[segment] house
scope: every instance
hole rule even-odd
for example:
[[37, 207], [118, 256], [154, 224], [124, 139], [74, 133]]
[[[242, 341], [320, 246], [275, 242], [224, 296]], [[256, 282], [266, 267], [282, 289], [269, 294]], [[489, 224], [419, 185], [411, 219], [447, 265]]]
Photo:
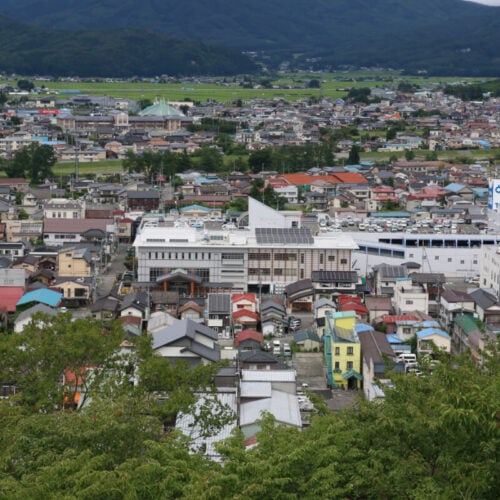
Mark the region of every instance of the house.
[[245, 293], [247, 294], [233, 294], [232, 299], [232, 313], [243, 309], [248, 310], [253, 312], [257, 312], [257, 300], [255, 294]]
[[43, 215], [44, 219], [83, 219], [85, 214], [83, 205], [77, 200], [62, 198], [51, 198], [45, 204], [43, 210]]
[[79, 248], [75, 247], [65, 247], [58, 251], [57, 261], [58, 263], [58, 276], [82, 278], [90, 277], [93, 275], [94, 267], [90, 250], [84, 247]]
[[308, 331], [300, 331], [293, 334], [293, 342], [299, 346], [302, 350], [309, 351], [319, 351], [321, 346], [322, 342], [320, 338], [317, 333]]
[[199, 364], [209, 364], [220, 360], [220, 350], [217, 342], [218, 338], [218, 334], [215, 330], [188, 319], [186, 320], [177, 320], [170, 326], [159, 329], [152, 333], [153, 341], [153, 349], [159, 355], [168, 359], [172, 362], [181, 361], [185, 361], [191, 366], [195, 366]]
[[392, 312], [393, 308], [391, 298], [386, 296], [367, 295], [365, 298], [365, 305], [369, 311], [368, 322], [372, 324], [379, 318], [382, 316], [388, 315]]
[[407, 279], [400, 279], [396, 284], [394, 291], [394, 305], [397, 314], [407, 314], [416, 311], [420, 311], [427, 315], [428, 311], [429, 303], [429, 298], [428, 294], [422, 285], [416, 284], [409, 278]]
[[108, 297], [103, 297], [95, 301], [92, 305], [90, 309], [93, 318], [105, 321], [109, 321], [115, 319], [118, 313], [120, 305], [120, 301], [115, 297], [111, 296], [106, 296]]
[[370, 401], [376, 398], [384, 397], [383, 386], [379, 381], [387, 379], [386, 370], [394, 365], [395, 359], [395, 354], [384, 333], [376, 331], [373, 328], [369, 327], [362, 331], [358, 331], [358, 335], [361, 347], [363, 384], [363, 389], [366, 399]]
[[358, 336], [355, 329], [356, 323], [356, 313], [352, 311], [327, 313], [325, 318], [326, 322], [325, 327], [325, 332], [323, 337], [326, 368], [327, 383], [328, 387], [354, 389], [360, 389], [362, 377], [361, 373], [361, 350]]
[[402, 278], [406, 278], [408, 274], [407, 268], [403, 266], [383, 264], [373, 266], [374, 278], [374, 287], [377, 295], [393, 296], [397, 281]]
[[248, 328], [239, 332], [235, 337], [234, 345], [242, 350], [260, 350], [260, 347], [264, 340], [263, 334], [252, 329]]
[[42, 303], [39, 303], [21, 312], [16, 318], [14, 322], [14, 331], [17, 333], [21, 333], [28, 324], [32, 321], [33, 315], [41, 313], [50, 316], [56, 316], [58, 313], [58, 311]]
[[94, 281], [92, 277], [83, 278], [59, 277], [54, 281], [53, 286], [58, 288], [63, 294], [63, 301], [65, 305], [73, 304], [76, 306], [82, 306], [87, 304], [92, 301], [94, 286]]
[[208, 311], [207, 326], [215, 330], [221, 335], [228, 337], [230, 336], [231, 318], [231, 295], [228, 293], [209, 293], [207, 300], [207, 309]]
[[241, 368], [247, 370], [280, 370], [284, 368], [283, 364], [271, 353], [257, 349], [251, 350], [241, 350], [238, 355]]
[[480, 364], [484, 363], [484, 355], [497, 340], [497, 334], [492, 332], [487, 329], [485, 331], [481, 331], [475, 318], [469, 314], [456, 315], [453, 325], [452, 336], [453, 351], [459, 353], [470, 352], [471, 358], [476, 362]]
[[63, 297], [63, 294], [49, 289], [38, 289], [26, 293], [20, 298], [16, 304], [17, 311], [23, 306], [28, 305], [32, 303], [39, 303], [47, 305], [54, 308], [59, 306]]
[[293, 311], [299, 311], [303, 310], [307, 311], [311, 311], [314, 298], [314, 288], [311, 279], [303, 279], [290, 284], [285, 287], [285, 292], [287, 299], [287, 306]]
[[89, 231], [92, 231], [93, 238], [101, 241], [107, 238], [114, 238], [116, 227], [113, 219], [78, 219], [70, 220], [69, 219], [48, 219], [43, 222], [43, 236], [45, 244], [49, 246], [61, 246], [65, 244], [74, 244], [85, 240], [85, 235], [89, 236]]
[[150, 212], [159, 210], [160, 204], [160, 194], [158, 191], [149, 190], [145, 191], [126, 191], [126, 201], [127, 211], [131, 212], [136, 211]]
[[311, 280], [316, 294], [326, 293], [333, 294], [347, 294], [356, 292], [356, 286], [358, 283], [358, 276], [356, 271], [313, 271], [311, 274]]
[[500, 304], [496, 297], [487, 291], [482, 289], [476, 289], [469, 292], [469, 295], [474, 302], [475, 306], [475, 311], [482, 322], [487, 325], [500, 325]]
[[246, 309], [242, 309], [233, 313], [232, 316], [233, 325], [237, 325], [237, 324], [241, 325], [245, 328], [256, 328], [260, 320], [260, 315], [257, 313]]
[[316, 324], [316, 330], [318, 335], [320, 339], [323, 337], [325, 325], [325, 316], [328, 311], [336, 312], [336, 306], [334, 302], [329, 299], [325, 298], [320, 298], [314, 302], [313, 306], [314, 312], [314, 317]]
[[429, 328], [426, 328], [417, 332], [417, 354], [432, 354], [435, 348], [440, 351], [445, 352], [449, 354], [451, 351], [451, 337], [444, 331], [438, 328], [433, 327]]
[[298, 400], [296, 396], [296, 376], [294, 370], [242, 370], [240, 386], [240, 427], [246, 440], [253, 437], [261, 430], [258, 421], [267, 413], [273, 415], [277, 424], [301, 428], [302, 422]]
[[200, 323], [204, 321], [204, 306], [201, 305], [195, 302], [190, 300], [183, 305], [178, 308], [177, 313], [179, 319], [190, 319]]
[[120, 308], [120, 316], [134, 316], [146, 321], [148, 320], [150, 312], [150, 302], [149, 293], [144, 291], [135, 291], [124, 296]]
[[440, 319], [447, 331], [451, 328], [456, 316], [466, 314], [473, 314], [475, 310], [475, 303], [468, 293], [459, 290], [447, 289], [443, 291], [440, 297]]

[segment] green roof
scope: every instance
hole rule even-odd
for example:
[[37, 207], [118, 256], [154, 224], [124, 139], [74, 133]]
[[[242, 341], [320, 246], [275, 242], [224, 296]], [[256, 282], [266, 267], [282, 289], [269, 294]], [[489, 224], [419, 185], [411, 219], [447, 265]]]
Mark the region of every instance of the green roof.
[[163, 117], [167, 116], [182, 117], [186, 116], [180, 111], [166, 102], [165, 99], [161, 99], [154, 102], [154, 104], [142, 110], [139, 114], [141, 116], [156, 116]]
[[462, 330], [467, 336], [474, 332], [479, 330], [479, 329], [473, 317], [469, 315], [465, 314], [465, 315], [458, 316], [455, 318], [455, 322]]

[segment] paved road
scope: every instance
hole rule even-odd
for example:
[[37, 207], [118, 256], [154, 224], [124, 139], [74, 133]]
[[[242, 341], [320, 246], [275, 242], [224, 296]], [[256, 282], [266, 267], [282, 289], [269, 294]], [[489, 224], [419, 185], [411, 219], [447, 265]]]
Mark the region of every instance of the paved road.
[[107, 296], [112, 290], [115, 283], [116, 274], [121, 273], [125, 271], [124, 261], [126, 256], [126, 249], [131, 245], [125, 244], [120, 244], [117, 249], [116, 253], [111, 257], [111, 261], [107, 266], [103, 272], [99, 275], [96, 293], [97, 299]]

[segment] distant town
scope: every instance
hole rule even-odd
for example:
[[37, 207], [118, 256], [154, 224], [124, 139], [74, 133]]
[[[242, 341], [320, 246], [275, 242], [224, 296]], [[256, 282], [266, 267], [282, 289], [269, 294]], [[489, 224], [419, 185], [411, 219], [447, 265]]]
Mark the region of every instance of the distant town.
[[[322, 404], [332, 411], [356, 407], [358, 399], [383, 401], [398, 377], [430, 378], [453, 356], [467, 356], [480, 368], [496, 347], [500, 326], [500, 171], [500, 99], [487, 94], [476, 100], [463, 100], [440, 87], [418, 88], [401, 85], [358, 90], [341, 98], [321, 97], [290, 102], [283, 98], [238, 100], [231, 103], [155, 100], [148, 102], [70, 92], [48, 95], [5, 86], [0, 123], [0, 282], [0, 308], [4, 336], [19, 334], [39, 322], [62, 315], [70, 320], [92, 318], [106, 325], [119, 323], [123, 333], [118, 350], [134, 354], [138, 339], [148, 337], [154, 354], [171, 363], [184, 362], [191, 368], [219, 364], [213, 379], [215, 396], [234, 416], [210, 435], [192, 430], [198, 423], [191, 412], [179, 412], [173, 426], [193, 439], [190, 446], [212, 460], [223, 461], [216, 445], [239, 427], [249, 450], [257, 444], [263, 415], [268, 412], [281, 425], [305, 430]], [[74, 369], [60, 372], [60, 388], [72, 398], [53, 403], [78, 411], [92, 400], [92, 372], [97, 365], [90, 358], [77, 376]], [[14, 374], [2, 381], [2, 398], [14, 398], [24, 390]], [[117, 168], [87, 175], [85, 166], [114, 161]], [[58, 174], [58, 163], [71, 162], [71, 175]], [[131, 370], [130, 384], [141, 385], [139, 372]], [[202, 405], [206, 394], [200, 393], [197, 405]]]

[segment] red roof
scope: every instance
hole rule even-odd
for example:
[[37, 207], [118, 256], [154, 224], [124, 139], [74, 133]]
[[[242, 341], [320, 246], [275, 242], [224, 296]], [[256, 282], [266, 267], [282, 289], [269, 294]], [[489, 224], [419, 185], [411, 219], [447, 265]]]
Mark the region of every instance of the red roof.
[[362, 304], [360, 297], [351, 295], [341, 294], [339, 295], [338, 295], [336, 299], [338, 304], [341, 305], [348, 303], [355, 303]]
[[6, 310], [9, 312], [15, 312], [17, 303], [24, 294], [26, 288], [22, 287], [0, 287], [0, 311]]
[[415, 315], [411, 314], [408, 314], [404, 315], [386, 315], [382, 317], [382, 321], [385, 323], [395, 323], [399, 321], [404, 321], [415, 320], [419, 319]]
[[256, 298], [254, 294], [234, 294], [233, 297], [233, 303], [237, 302], [241, 300], [247, 300], [247, 301], [255, 303], [256, 302]]
[[235, 346], [237, 347], [244, 341], [249, 340], [253, 340], [257, 342], [261, 343], [264, 341], [263, 334], [254, 330], [250, 329], [246, 329], [239, 332], [235, 338]]
[[340, 307], [340, 311], [354, 311], [359, 314], [364, 315], [369, 313], [369, 310], [364, 305], [356, 303], [347, 303], [341, 306]]
[[233, 313], [233, 320], [239, 320], [237, 319], [247, 318], [251, 320], [259, 321], [261, 319], [260, 318], [259, 314], [255, 313], [255, 312], [244, 309], [242, 309]]

